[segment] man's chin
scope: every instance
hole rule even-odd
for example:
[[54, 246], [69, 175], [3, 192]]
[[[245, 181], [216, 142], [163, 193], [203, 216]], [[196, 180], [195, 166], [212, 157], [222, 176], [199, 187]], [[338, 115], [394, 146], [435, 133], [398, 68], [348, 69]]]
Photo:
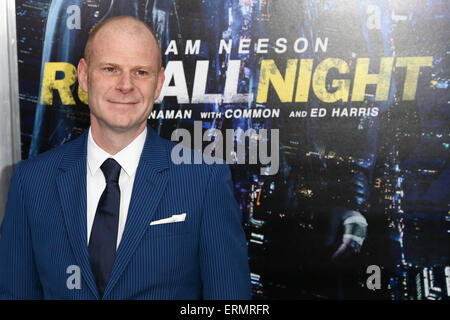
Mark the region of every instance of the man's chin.
[[96, 128], [99, 131], [112, 132], [118, 134], [132, 133], [136, 133], [142, 130], [146, 127], [147, 123], [147, 118], [140, 117], [139, 119], [134, 119], [131, 117], [122, 117], [118, 116], [107, 118], [101, 118], [91, 114], [91, 126]]
[[143, 127], [142, 124], [138, 124], [140, 125], [117, 125], [111, 128], [115, 131], [119, 133], [133, 132], [137, 131]]
[[141, 130], [145, 127], [146, 123], [147, 122], [143, 123], [134, 124], [126, 123], [107, 123], [106, 126], [109, 130], [114, 132], [120, 134], [135, 132]]

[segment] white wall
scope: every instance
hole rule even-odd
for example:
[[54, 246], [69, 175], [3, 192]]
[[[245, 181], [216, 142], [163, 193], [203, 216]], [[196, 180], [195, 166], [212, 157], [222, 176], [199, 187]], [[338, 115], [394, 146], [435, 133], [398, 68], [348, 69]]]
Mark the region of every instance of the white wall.
[[19, 108], [18, 85], [17, 57], [16, 36], [15, 5], [15, 0], [1, 0], [0, 3], [0, 105], [0, 222], [2, 221], [4, 214], [10, 180], [13, 170], [13, 165], [19, 161], [21, 156], [20, 149], [20, 113]]

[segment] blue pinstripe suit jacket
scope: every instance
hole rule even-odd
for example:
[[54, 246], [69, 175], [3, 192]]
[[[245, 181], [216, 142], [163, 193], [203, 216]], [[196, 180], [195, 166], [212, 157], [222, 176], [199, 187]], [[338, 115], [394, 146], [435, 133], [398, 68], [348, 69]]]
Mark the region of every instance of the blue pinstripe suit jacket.
[[[241, 223], [242, 217], [234, 196], [228, 165], [174, 165], [169, 158], [174, 143], [161, 138], [148, 126], [148, 133], [136, 175], [125, 228], [103, 299], [250, 299], [250, 284], [246, 242]], [[100, 299], [90, 266], [87, 247], [86, 206], [86, 157], [87, 131], [78, 138], [30, 160], [19, 162], [13, 175], [4, 219], [1, 230], [0, 249], [0, 297], [16, 299]], [[73, 272], [67, 273], [67, 268], [74, 265], [80, 268], [81, 288], [68, 289], [67, 281]], [[149, 225], [153, 221], [186, 212], [185, 221], [166, 224]]]

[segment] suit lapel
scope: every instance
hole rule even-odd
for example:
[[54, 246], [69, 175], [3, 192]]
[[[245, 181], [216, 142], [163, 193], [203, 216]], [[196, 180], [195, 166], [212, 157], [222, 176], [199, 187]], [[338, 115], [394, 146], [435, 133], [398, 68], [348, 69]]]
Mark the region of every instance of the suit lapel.
[[148, 126], [147, 137], [136, 174], [125, 227], [121, 242], [118, 249], [116, 259], [110, 277], [109, 281], [104, 293], [104, 298], [108, 295], [117, 282], [134, 253], [147, 229], [152, 218], [156, 211], [167, 184], [168, 178], [168, 151], [167, 144]]
[[69, 241], [82, 274], [89, 288], [97, 298], [99, 297], [97, 287], [91, 270], [87, 246], [87, 222], [86, 203], [87, 199], [86, 192], [86, 161], [87, 131], [69, 145], [63, 157], [59, 168], [61, 172], [57, 177], [57, 186], [64, 219], [69, 239]]

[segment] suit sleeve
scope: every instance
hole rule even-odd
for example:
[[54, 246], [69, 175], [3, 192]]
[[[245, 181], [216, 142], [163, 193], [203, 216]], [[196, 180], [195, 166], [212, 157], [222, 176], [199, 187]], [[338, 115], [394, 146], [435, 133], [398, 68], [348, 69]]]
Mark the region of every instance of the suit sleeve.
[[42, 292], [39, 279], [33, 257], [33, 251], [31, 241], [31, 234], [30, 229], [25, 212], [24, 199], [21, 178], [21, 168], [19, 163], [16, 167], [11, 182], [6, 209], [5, 216], [0, 231], [1, 236], [0, 241], [0, 299], [42, 299]]
[[234, 197], [231, 175], [228, 165], [212, 165], [203, 205], [200, 240], [200, 263], [203, 286], [203, 298], [216, 300], [223, 299], [250, 299], [250, 276], [246, 240], [242, 225], [242, 214]]

